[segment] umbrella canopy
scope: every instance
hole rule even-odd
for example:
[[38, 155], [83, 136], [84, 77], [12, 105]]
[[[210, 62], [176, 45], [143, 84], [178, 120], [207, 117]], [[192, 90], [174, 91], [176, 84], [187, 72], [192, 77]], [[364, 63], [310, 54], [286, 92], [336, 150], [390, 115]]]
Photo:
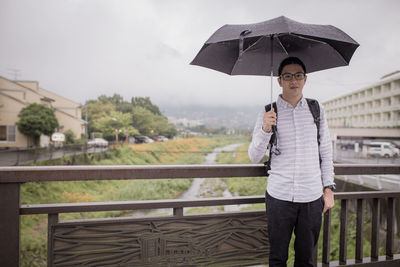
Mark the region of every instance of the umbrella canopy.
[[292, 56], [300, 58], [306, 66], [308, 73], [331, 68], [348, 65], [353, 54], [359, 45], [355, 40], [339, 29], [330, 25], [318, 25], [301, 23], [282, 16], [277, 18], [254, 24], [234, 25], [226, 25], [217, 30], [206, 42], [191, 63], [193, 65], [198, 65], [219, 71], [231, 75], [277, 75], [280, 62], [287, 57]]

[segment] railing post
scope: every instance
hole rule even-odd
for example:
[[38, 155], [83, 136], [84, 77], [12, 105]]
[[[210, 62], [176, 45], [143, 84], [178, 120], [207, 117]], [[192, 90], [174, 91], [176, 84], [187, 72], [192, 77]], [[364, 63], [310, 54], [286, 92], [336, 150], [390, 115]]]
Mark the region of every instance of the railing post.
[[374, 198], [373, 200], [372, 211], [372, 220], [371, 241], [371, 261], [376, 261], [378, 260], [379, 252], [379, 220], [380, 206], [379, 204], [380, 202], [378, 198]]
[[0, 266], [15, 267], [19, 266], [20, 233], [20, 217], [19, 213], [20, 203], [20, 183], [10, 183], [8, 184], [0, 184], [0, 232], [1, 236], [0, 241]]
[[331, 210], [328, 210], [324, 215], [323, 234], [323, 242], [322, 261], [323, 265], [325, 265], [325, 264], [329, 266], [330, 260], [330, 249], [331, 221]]
[[58, 214], [48, 214], [48, 237], [47, 256], [48, 254], [47, 260], [48, 264], [47, 266], [51, 267], [51, 265], [53, 261], [53, 251], [54, 249], [53, 238], [52, 238], [54, 233], [52, 232], [54, 231], [53, 224], [54, 226], [57, 222], [58, 223], [59, 218]]
[[348, 226], [347, 221], [348, 207], [346, 198], [341, 200], [340, 222], [340, 235], [339, 256], [339, 264], [342, 265], [346, 265], [347, 259], [347, 232]]
[[356, 237], [356, 253], [355, 259], [356, 263], [362, 263], [363, 261], [363, 233], [364, 209], [364, 200], [362, 199], [357, 199], [357, 208]]
[[386, 259], [390, 260], [393, 259], [394, 236], [394, 220], [395, 216], [394, 209], [394, 198], [388, 198], [387, 217], [387, 227], [386, 246]]
[[177, 207], [179, 208], [173, 208], [173, 215], [176, 216], [183, 216], [183, 208], [181, 207]]

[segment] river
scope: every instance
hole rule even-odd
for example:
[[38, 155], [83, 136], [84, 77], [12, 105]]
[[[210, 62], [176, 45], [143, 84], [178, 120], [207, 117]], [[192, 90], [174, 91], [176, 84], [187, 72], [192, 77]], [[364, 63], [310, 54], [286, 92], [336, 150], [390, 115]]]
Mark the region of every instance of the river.
[[[192, 183], [190, 187], [176, 199], [194, 199], [206, 197], [212, 197], [216, 197], [215, 187], [225, 188], [224, 190], [221, 197], [233, 197], [232, 193], [228, 189], [225, 183], [220, 181], [215, 178], [194, 178]], [[234, 151], [243, 144], [232, 144], [224, 147], [216, 148], [210, 153], [206, 155], [206, 159], [202, 164], [206, 165], [210, 165], [217, 164], [217, 157], [218, 153]], [[132, 217], [140, 217], [152, 215], [172, 215], [173, 212], [172, 209], [157, 209], [150, 212], [135, 211]], [[241, 207], [245, 206], [247, 205], [230, 205], [228, 206], [224, 206], [224, 211], [239, 211]], [[190, 208], [184, 208], [184, 212], [186, 212]], [[214, 210], [214, 206], [209, 209]], [[235, 157], [235, 152], [232, 156]]]

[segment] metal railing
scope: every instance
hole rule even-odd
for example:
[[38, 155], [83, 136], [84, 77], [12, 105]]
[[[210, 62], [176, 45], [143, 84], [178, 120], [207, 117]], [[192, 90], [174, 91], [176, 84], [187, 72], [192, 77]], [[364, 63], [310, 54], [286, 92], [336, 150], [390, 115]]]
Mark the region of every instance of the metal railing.
[[65, 157], [74, 157], [81, 154], [89, 154], [106, 151], [109, 147], [99, 147], [91, 145], [83, 144], [67, 144], [60, 147], [51, 146], [47, 147], [16, 148], [0, 149], [0, 166], [18, 166], [26, 164], [34, 163], [42, 161], [51, 160], [57, 159]]
[[[76, 166], [64, 167], [60, 166], [44, 167], [0, 167], [0, 230], [1, 234], [0, 245], [0, 266], [19, 266], [20, 216], [28, 214], [49, 214], [49, 226], [58, 223], [58, 214], [70, 212], [85, 212], [119, 210], [171, 208], [175, 211], [173, 217], [184, 218], [183, 207], [191, 207], [261, 203], [264, 202], [264, 196], [258, 196], [222, 198], [187, 200], [161, 200], [88, 203], [20, 205], [20, 184], [28, 182], [67, 181], [92, 180], [149, 179], [174, 179], [187, 178], [260, 177], [264, 176], [264, 170], [262, 165], [198, 165], [176, 166], [170, 165], [154, 166]], [[331, 212], [327, 212], [324, 216], [323, 230], [322, 261], [319, 265], [327, 266], [360, 264], [364, 266], [400, 266], [400, 256], [394, 254], [395, 218], [395, 200], [400, 198], [400, 191], [375, 191], [373, 192], [358, 192], [336, 193], [335, 198], [340, 201], [341, 206], [340, 217], [340, 245], [339, 262], [330, 262], [330, 254]], [[400, 165], [353, 165], [337, 164], [334, 172], [339, 175], [386, 174], [400, 174]], [[349, 202], [356, 199], [357, 204], [356, 255], [355, 259], [347, 260], [347, 239]], [[365, 202], [372, 200], [372, 209], [371, 254], [369, 258], [363, 258], [363, 247], [364, 239], [363, 232], [364, 210]], [[378, 255], [379, 249], [379, 224], [380, 208], [379, 201], [387, 200], [386, 250], [383, 258]]]

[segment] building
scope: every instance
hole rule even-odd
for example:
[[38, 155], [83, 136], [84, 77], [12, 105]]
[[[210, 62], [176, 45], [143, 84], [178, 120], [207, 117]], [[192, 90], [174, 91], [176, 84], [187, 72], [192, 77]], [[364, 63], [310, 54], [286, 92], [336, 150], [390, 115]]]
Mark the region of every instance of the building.
[[342, 96], [333, 99], [323, 103], [326, 112], [329, 128], [374, 128], [378, 130], [383, 128], [397, 132], [400, 127], [400, 71], [395, 72], [384, 76], [379, 81], [371, 85]]
[[[70, 130], [74, 133], [77, 138], [80, 138], [82, 134], [85, 134], [86, 125], [86, 121], [81, 119], [82, 113], [82, 107], [81, 105], [44, 89], [40, 87], [38, 82], [34, 81], [13, 81], [0, 76], [0, 147], [27, 147], [33, 145], [33, 140], [20, 133], [17, 128], [16, 124], [19, 120], [18, 115], [21, 109], [33, 103], [37, 103], [42, 104], [53, 109], [60, 125], [58, 131], [63, 132]], [[41, 145], [44, 146], [48, 143], [48, 137], [43, 136], [41, 139]]]

